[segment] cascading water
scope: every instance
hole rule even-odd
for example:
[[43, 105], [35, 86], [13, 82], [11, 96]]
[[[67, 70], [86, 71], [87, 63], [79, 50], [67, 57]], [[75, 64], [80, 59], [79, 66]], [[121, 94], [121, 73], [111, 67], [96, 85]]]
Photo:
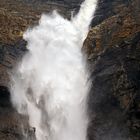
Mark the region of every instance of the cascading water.
[[14, 106], [18, 111], [19, 113], [24, 114], [29, 116], [29, 125], [36, 128], [36, 140], [86, 140], [86, 134], [88, 122], [88, 118], [86, 112], [86, 99], [89, 87], [88, 78], [88, 73], [86, 67], [86, 63], [83, 55], [81, 49], [83, 42], [87, 34], [91, 20], [95, 10], [97, 4], [97, 0], [86, 0], [81, 6], [80, 12], [70, 21], [61, 17], [58, 13], [54, 11], [51, 15], [42, 15], [38, 26], [27, 30], [24, 34], [24, 39], [28, 42], [27, 47], [29, 50], [27, 54], [23, 57], [22, 62], [20, 62], [11, 77], [12, 81], [11, 88], [11, 99]]

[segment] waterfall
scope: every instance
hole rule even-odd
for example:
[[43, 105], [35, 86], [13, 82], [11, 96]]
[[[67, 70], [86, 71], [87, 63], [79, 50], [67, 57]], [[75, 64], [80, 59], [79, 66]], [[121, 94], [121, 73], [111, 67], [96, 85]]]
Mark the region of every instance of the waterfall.
[[23, 58], [21, 62], [20, 61], [11, 76], [11, 100], [14, 106], [19, 113], [29, 116], [29, 123], [31, 127], [35, 127], [36, 131], [35, 134], [37, 140], [86, 140], [86, 134], [88, 123], [88, 119], [86, 111], [86, 100], [89, 88], [90, 83], [88, 81], [88, 72], [86, 68], [86, 62], [84, 56], [81, 51], [82, 45], [84, 40], [87, 35], [92, 18], [97, 4], [97, 0], [86, 0], [81, 6], [79, 13], [75, 17], [70, 20], [65, 19], [55, 11], [48, 15], [42, 15], [38, 25], [34, 27], [29, 29], [25, 32], [23, 37], [27, 42], [27, 47], [29, 51], [26, 54]]

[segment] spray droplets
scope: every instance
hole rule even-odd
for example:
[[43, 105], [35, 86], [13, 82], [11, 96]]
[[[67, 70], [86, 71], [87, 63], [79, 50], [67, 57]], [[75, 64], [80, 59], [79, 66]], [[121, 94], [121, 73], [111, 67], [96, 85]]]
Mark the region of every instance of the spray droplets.
[[[89, 85], [87, 81], [88, 77], [88, 73], [86, 69], [86, 65], [84, 57], [81, 52], [81, 48], [89, 27], [92, 18], [91, 18], [95, 10], [96, 4], [95, 5], [96, 0], [86, 0], [83, 8], [81, 9], [79, 14], [71, 21], [65, 19], [55, 12], [51, 15], [42, 15], [38, 26], [37, 26], [32, 29], [27, 30], [24, 35], [24, 39], [28, 42], [27, 47], [29, 51], [23, 58], [15, 72], [11, 77], [13, 86], [11, 86], [11, 97], [13, 104], [20, 113], [24, 114], [29, 116], [29, 122], [31, 126], [36, 128], [36, 140], [86, 140], [86, 134], [88, 119], [86, 112], [86, 99], [88, 91]], [[79, 16], [86, 17], [81, 19]], [[92, 10], [87, 10], [90, 8]], [[80, 25], [78, 28], [78, 24]]]

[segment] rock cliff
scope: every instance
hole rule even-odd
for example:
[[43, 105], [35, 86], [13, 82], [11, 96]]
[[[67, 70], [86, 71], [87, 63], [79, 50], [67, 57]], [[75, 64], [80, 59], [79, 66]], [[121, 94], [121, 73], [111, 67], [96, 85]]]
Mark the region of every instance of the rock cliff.
[[103, 15], [98, 18], [96, 16], [92, 24], [95, 27], [92, 27], [86, 40], [83, 49], [86, 53], [88, 59], [89, 67], [91, 74], [92, 87], [90, 93], [88, 101], [89, 107], [89, 115], [91, 118], [89, 129], [89, 139], [92, 140], [128, 140], [140, 140], [140, 134], [139, 132], [140, 128], [140, 90], [139, 86], [140, 76], [140, 10], [139, 8], [140, 4], [140, 0], [126, 1], [111, 1], [102, 0], [100, 6], [96, 13]]

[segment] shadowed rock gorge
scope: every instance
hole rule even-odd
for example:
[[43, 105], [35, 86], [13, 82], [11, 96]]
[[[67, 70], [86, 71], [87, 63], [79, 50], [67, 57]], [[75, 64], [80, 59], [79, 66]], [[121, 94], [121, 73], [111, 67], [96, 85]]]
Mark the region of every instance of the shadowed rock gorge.
[[[90, 70], [92, 84], [88, 100], [88, 111], [90, 119], [88, 134], [89, 140], [140, 140], [140, 64], [140, 0], [99, 0], [99, 2], [95, 17], [93, 19], [91, 26], [92, 26], [83, 46], [83, 51], [86, 53], [88, 61], [88, 66]], [[9, 72], [22, 57], [27, 50], [26, 43], [22, 38], [23, 32], [29, 27], [37, 24], [42, 12], [47, 13], [54, 9], [58, 9], [58, 11], [66, 17], [70, 19], [71, 11], [78, 11], [81, 0], [55, 0], [51, 1], [47, 0], [0, 0], [0, 140], [20, 140], [27, 137], [27, 135], [34, 140], [34, 135], [35, 129], [29, 127], [27, 122], [28, 118], [17, 113], [12, 106], [10, 100], [10, 94], [8, 90], [9, 84]]]

